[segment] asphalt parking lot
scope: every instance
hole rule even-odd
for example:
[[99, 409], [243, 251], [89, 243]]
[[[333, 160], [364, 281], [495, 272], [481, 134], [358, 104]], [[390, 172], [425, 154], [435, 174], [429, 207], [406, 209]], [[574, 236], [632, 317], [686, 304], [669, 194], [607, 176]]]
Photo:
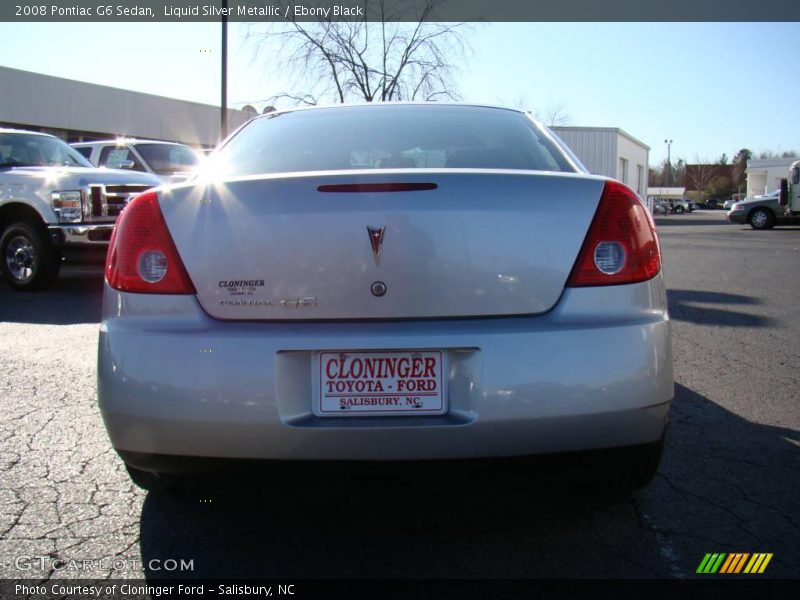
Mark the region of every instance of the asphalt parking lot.
[[[765, 577], [800, 577], [800, 293], [800, 227], [786, 227], [764, 232], [725, 223], [722, 211], [700, 212], [658, 219], [673, 322], [676, 388], [664, 460], [658, 477], [645, 491], [628, 500], [591, 492], [564, 491], [544, 478], [541, 486], [494, 478], [447, 482], [447, 478], [415, 482], [362, 479], [295, 487], [276, 480], [235, 494], [209, 493], [179, 498], [134, 488], [109, 444], [95, 405], [95, 359], [102, 281], [99, 271], [69, 271], [48, 294], [15, 294], [0, 280], [0, 546], [0, 577], [142, 577], [138, 568], [86, 572], [53, 569], [54, 560], [127, 559], [145, 564], [144, 576], [161, 577], [152, 559], [193, 559], [192, 577], [251, 576], [278, 578], [337, 577], [600, 577], [691, 577], [706, 552], [774, 552]], [[20, 557], [49, 557], [45, 562], [19, 561]]]

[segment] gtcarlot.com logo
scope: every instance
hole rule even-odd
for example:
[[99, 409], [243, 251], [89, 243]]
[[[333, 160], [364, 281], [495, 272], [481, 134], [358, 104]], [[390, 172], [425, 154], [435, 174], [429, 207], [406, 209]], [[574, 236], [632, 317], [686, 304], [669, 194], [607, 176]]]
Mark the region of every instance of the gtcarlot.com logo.
[[47, 556], [19, 556], [14, 561], [14, 565], [18, 571], [75, 571], [92, 572], [129, 571], [171, 572], [194, 571], [194, 560], [176, 559], [169, 558], [163, 559], [155, 558], [144, 561], [137, 559], [108, 558], [96, 559], [70, 559]]
[[760, 574], [764, 573], [773, 556], [773, 553], [706, 553], [696, 571], [699, 574]]

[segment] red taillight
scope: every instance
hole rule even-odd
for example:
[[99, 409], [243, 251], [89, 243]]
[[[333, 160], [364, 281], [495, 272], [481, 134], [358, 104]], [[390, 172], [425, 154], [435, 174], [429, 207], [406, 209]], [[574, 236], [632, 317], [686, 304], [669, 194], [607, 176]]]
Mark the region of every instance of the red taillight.
[[195, 289], [184, 267], [160, 210], [157, 192], [148, 192], [139, 195], [122, 211], [111, 239], [105, 267], [106, 279], [111, 287], [124, 292], [170, 294], [195, 294]]
[[654, 224], [647, 210], [633, 191], [623, 184], [613, 181], [607, 181], [598, 207], [586, 238], [571, 273], [567, 286], [572, 287], [611, 285], [633, 283], [652, 279], [661, 269], [660, 250]]

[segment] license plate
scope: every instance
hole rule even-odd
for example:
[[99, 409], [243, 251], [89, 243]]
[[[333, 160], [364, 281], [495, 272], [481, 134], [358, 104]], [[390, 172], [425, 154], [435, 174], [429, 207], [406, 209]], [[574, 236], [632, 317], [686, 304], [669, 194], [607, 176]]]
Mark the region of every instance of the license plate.
[[314, 413], [319, 416], [354, 416], [443, 414], [446, 410], [443, 374], [444, 370], [444, 353], [440, 350], [419, 351], [320, 351], [313, 363]]

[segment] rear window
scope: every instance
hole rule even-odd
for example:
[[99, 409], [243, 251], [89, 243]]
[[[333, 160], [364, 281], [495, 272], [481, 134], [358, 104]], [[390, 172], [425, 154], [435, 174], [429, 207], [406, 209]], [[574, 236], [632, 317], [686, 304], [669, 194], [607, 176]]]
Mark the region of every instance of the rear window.
[[364, 106], [278, 113], [253, 120], [218, 152], [211, 167], [218, 174], [232, 176], [287, 172], [329, 170], [414, 168], [419, 169], [451, 169], [464, 168], [534, 170], [574, 172], [574, 169], [552, 142], [523, 114], [515, 111], [477, 107], [408, 105], [370, 105]]
[[74, 149], [88, 160], [90, 159], [92, 151], [92, 147], [78, 147]]
[[186, 146], [178, 144], [136, 144], [136, 149], [150, 166], [153, 172], [162, 175], [170, 175], [175, 173], [188, 171], [194, 168], [199, 161], [198, 155], [190, 148]]
[[115, 169], [126, 168], [130, 168], [135, 170], [144, 172], [145, 168], [140, 162], [132, 151], [128, 147], [122, 146], [107, 146], [102, 149], [99, 159], [99, 165]]

